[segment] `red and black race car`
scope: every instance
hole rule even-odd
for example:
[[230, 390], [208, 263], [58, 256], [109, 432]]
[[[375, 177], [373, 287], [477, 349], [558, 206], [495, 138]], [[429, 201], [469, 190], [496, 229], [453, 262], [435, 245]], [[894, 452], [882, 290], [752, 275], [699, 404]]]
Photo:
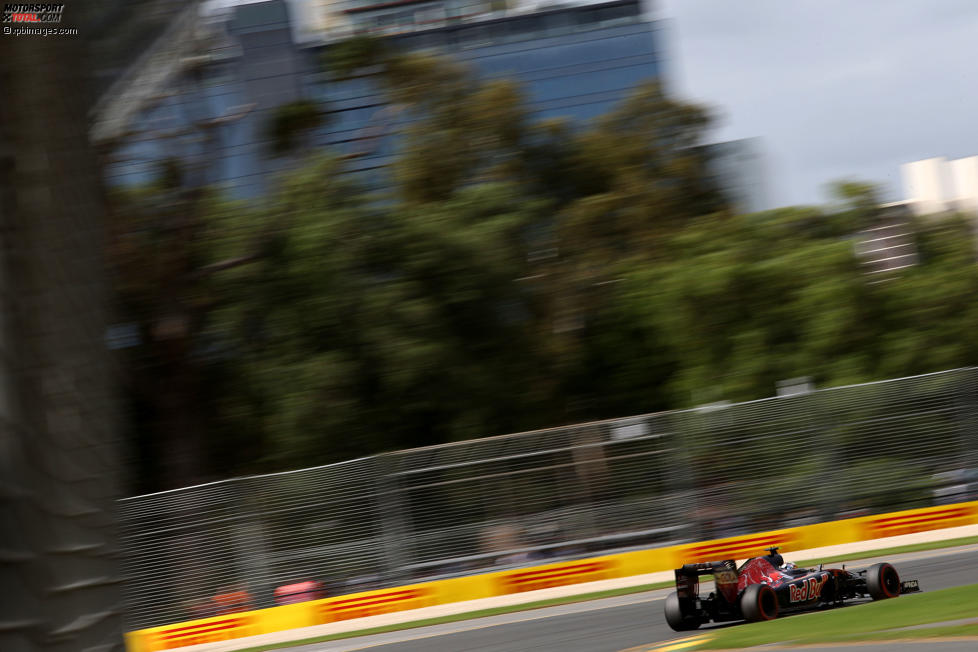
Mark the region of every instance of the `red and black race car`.
[[[870, 597], [874, 600], [894, 598], [902, 594], [921, 591], [918, 580], [901, 581], [895, 568], [890, 563], [879, 563], [859, 572], [840, 569], [800, 569], [785, 563], [777, 547], [767, 549], [768, 555], [749, 559], [738, 569], [734, 560], [686, 564], [675, 570], [677, 590], [667, 597], [664, 608], [666, 621], [676, 631], [694, 630], [704, 623], [743, 620], [750, 622], [772, 620], [779, 615], [843, 605], [848, 600]], [[717, 589], [705, 597], [700, 596], [699, 578], [704, 575], [712, 575]]]

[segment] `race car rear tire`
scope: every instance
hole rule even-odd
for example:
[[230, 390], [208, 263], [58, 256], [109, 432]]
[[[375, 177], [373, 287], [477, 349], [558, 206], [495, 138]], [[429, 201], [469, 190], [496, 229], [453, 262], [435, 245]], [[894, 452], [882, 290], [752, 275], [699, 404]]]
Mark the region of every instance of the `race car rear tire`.
[[897, 571], [890, 563], [880, 563], [874, 565], [867, 570], [866, 575], [867, 588], [870, 595], [874, 600], [888, 599], [900, 596], [900, 579]]
[[683, 615], [677, 593], [673, 592], [666, 598], [664, 606], [665, 618], [670, 627], [676, 631], [687, 631], [697, 629], [702, 623], [697, 617]]
[[746, 588], [741, 598], [740, 604], [742, 613], [746, 622], [756, 622], [772, 620], [778, 616], [778, 602], [776, 593], [771, 587], [765, 584], [752, 584]]

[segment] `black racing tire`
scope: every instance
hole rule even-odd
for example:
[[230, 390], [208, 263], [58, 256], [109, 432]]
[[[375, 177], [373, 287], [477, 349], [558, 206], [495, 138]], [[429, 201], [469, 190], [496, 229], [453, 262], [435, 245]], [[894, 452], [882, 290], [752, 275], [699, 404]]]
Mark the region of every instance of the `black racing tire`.
[[759, 622], [773, 620], [778, 617], [778, 602], [776, 593], [771, 587], [765, 584], [752, 584], [745, 589], [740, 601], [741, 610], [745, 620], [749, 622]]
[[897, 571], [890, 563], [880, 563], [872, 566], [866, 571], [866, 581], [868, 591], [873, 600], [889, 599], [898, 597], [900, 593], [901, 582]]
[[697, 629], [702, 623], [698, 618], [684, 615], [682, 612], [677, 592], [672, 592], [666, 599], [664, 605], [664, 612], [667, 623], [674, 631], [688, 631]]

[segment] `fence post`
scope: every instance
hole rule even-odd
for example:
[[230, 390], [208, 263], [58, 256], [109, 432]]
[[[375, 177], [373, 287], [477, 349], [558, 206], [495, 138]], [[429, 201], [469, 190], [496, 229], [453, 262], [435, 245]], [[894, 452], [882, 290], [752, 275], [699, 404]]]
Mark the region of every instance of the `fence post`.
[[671, 454], [668, 464], [670, 483], [676, 490], [687, 495], [688, 504], [675, 506], [676, 512], [685, 514], [689, 526], [688, 535], [689, 540], [700, 540], [704, 531], [698, 519], [701, 509], [699, 498], [698, 483], [690, 452], [696, 445], [696, 411], [684, 410], [670, 413], [670, 433], [672, 440]]
[[597, 426], [575, 427], [570, 434], [571, 455], [576, 483], [577, 493], [583, 506], [581, 530], [577, 537], [588, 539], [601, 535], [594, 512], [600, 499], [605, 461], [603, 446], [594, 446], [603, 442], [602, 433]]
[[[836, 395], [832, 390], [814, 390], [805, 399], [808, 404], [807, 410], [812, 427], [816, 433], [816, 437], [821, 440], [821, 449], [827, 452], [823, 461], [821, 471], [825, 478], [832, 477], [832, 473], [839, 461], [839, 454], [835, 435], [837, 434], [838, 422], [835, 417], [836, 413], [830, 404]], [[831, 521], [840, 511], [840, 497], [844, 502], [847, 498], [838, 496], [836, 484], [828, 482], [818, 483], [817, 501], [818, 521]]]
[[237, 490], [234, 494], [237, 511], [240, 516], [233, 523], [233, 540], [238, 561], [237, 565], [242, 574], [241, 583], [254, 598], [256, 607], [272, 606], [274, 588], [268, 562], [269, 562], [263, 526], [261, 521], [260, 492], [251, 492], [249, 485], [250, 478], [243, 478], [234, 484]]
[[384, 578], [386, 583], [391, 584], [409, 583], [411, 579], [410, 574], [406, 567], [409, 561], [407, 550], [412, 536], [407, 525], [405, 516], [409, 508], [404, 505], [399, 478], [397, 471], [399, 467], [396, 457], [388, 453], [377, 456], [375, 486], [375, 493], [379, 518], [379, 527], [383, 550], [383, 561], [385, 565]]
[[972, 367], [963, 370], [964, 374], [963, 382], [960, 383], [960, 390], [956, 392], [958, 404], [958, 417], [961, 447], [964, 466], [968, 468], [978, 468], [978, 368]]

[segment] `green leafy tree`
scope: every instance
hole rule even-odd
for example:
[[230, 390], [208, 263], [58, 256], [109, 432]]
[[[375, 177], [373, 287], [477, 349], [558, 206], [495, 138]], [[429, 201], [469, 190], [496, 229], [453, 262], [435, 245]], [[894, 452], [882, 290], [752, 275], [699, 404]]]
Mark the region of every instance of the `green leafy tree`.
[[365, 194], [337, 155], [306, 156], [259, 208], [236, 206], [188, 183], [184, 170], [163, 165], [165, 183], [125, 199], [119, 207], [114, 256], [126, 305], [149, 335], [132, 360], [158, 447], [195, 446], [202, 463], [162, 481], [172, 485], [192, 476], [287, 468], [348, 459], [387, 450], [725, 400], [769, 397], [778, 380], [807, 375], [822, 387], [978, 363], [975, 341], [977, 273], [966, 221], [932, 219], [909, 225], [921, 262], [878, 283], [865, 274], [854, 246], [858, 232], [883, 220], [873, 187], [857, 183], [838, 184], [840, 203], [826, 209], [802, 207], [734, 216], [711, 183], [700, 145], [710, 117], [702, 108], [669, 98], [656, 85], [644, 85], [615, 111], [590, 125], [531, 119], [518, 84], [478, 79], [464, 68], [438, 58], [393, 52], [368, 39], [353, 41], [328, 53], [337, 75], [368, 75], [390, 99], [387, 128], [397, 154], [383, 197]]
[[279, 222], [287, 224], [275, 253], [247, 271], [249, 292], [221, 312], [219, 331], [234, 334], [243, 383], [263, 395], [264, 413], [239, 407], [238, 416], [246, 421], [263, 420], [267, 427], [271, 462], [332, 461], [384, 450], [508, 431], [535, 417], [542, 401], [539, 383], [547, 383], [534, 360], [533, 300], [518, 279], [527, 272], [522, 232], [538, 215], [507, 187], [486, 184], [463, 191], [447, 202], [390, 216], [358, 205], [355, 192], [338, 179], [336, 160], [324, 159], [293, 177], [274, 200]]
[[973, 237], [970, 220], [961, 216], [947, 218], [931, 217], [916, 221], [913, 225], [920, 263], [908, 269], [895, 281], [882, 284], [887, 302], [887, 328], [884, 334], [880, 373], [888, 375], [907, 375], [978, 364], [978, 349], [971, 334], [978, 323], [978, 304], [974, 299], [978, 290], [978, 267], [975, 263]]
[[846, 180], [830, 184], [830, 193], [840, 204], [833, 218], [834, 233], [838, 235], [855, 232], [864, 229], [878, 226], [883, 213], [880, 207], [881, 202], [879, 190], [874, 184], [865, 182]]
[[294, 151], [299, 147], [299, 140], [310, 131], [316, 129], [324, 123], [324, 111], [317, 103], [307, 100], [300, 100], [284, 104], [273, 111], [266, 126], [266, 134], [270, 144], [272, 155], [279, 156]]
[[806, 375], [826, 383], [872, 378], [874, 333], [872, 314], [875, 295], [862, 274], [851, 245], [844, 241], [809, 237], [792, 226], [813, 219], [809, 210], [791, 210], [758, 215], [703, 218], [673, 237], [669, 260], [639, 268], [627, 278], [621, 291], [636, 297], [631, 303], [648, 305], [641, 318], [649, 332], [664, 336], [674, 358], [675, 374], [669, 384], [673, 405], [688, 405], [723, 400], [743, 400], [770, 395], [777, 380]]

